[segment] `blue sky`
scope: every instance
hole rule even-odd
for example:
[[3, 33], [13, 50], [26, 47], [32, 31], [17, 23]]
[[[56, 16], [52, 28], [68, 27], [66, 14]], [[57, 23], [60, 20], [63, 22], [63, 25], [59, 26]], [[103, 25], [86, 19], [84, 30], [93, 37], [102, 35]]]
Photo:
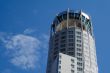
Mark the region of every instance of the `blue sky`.
[[110, 10], [110, 1], [108, 0], [62, 0], [0, 0], [0, 73], [45, 73], [47, 57], [48, 43], [49, 34], [50, 26], [56, 14], [69, 8], [73, 10], [82, 10], [91, 16], [92, 21], [94, 29], [94, 33], [96, 41], [97, 57], [98, 59], [99, 73], [110, 73], [110, 57], [109, 59], [110, 51], [109, 47], [110, 49], [109, 43], [110, 39], [110, 32], [109, 34], [110, 28], [109, 22]]

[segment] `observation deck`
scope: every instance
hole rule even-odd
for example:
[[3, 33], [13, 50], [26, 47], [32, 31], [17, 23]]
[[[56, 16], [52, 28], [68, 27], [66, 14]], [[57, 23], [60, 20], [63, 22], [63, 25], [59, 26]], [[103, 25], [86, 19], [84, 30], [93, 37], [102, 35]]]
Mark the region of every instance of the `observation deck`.
[[60, 31], [64, 29], [68, 29], [69, 28], [74, 27], [87, 31], [92, 35], [93, 32], [92, 25], [89, 15], [88, 15], [80, 10], [81, 11], [68, 10], [70, 9], [67, 10], [62, 12], [58, 14], [57, 15], [53, 21], [51, 27], [51, 33], [55, 33]]

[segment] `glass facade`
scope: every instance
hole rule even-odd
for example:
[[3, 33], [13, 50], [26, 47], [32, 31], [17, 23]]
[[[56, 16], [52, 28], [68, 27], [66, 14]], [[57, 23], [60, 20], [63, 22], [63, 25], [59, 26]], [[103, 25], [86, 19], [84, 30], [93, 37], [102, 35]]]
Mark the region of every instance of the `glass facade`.
[[[65, 11], [58, 14], [55, 18], [51, 26], [49, 45], [48, 60], [47, 69], [47, 73], [98, 73], [97, 61], [96, 56], [95, 42], [93, 34], [93, 30], [90, 18], [88, 15], [81, 11], [77, 11], [69, 10], [70, 11]], [[63, 55], [60, 58], [59, 54]], [[72, 57], [73, 59], [73, 60], [71, 59]], [[76, 67], [75, 68], [75, 69], [72, 68]], [[69, 69], [66, 68], [68, 67]], [[75, 65], [74, 63], [75, 61]], [[57, 71], [54, 71], [55, 70]]]

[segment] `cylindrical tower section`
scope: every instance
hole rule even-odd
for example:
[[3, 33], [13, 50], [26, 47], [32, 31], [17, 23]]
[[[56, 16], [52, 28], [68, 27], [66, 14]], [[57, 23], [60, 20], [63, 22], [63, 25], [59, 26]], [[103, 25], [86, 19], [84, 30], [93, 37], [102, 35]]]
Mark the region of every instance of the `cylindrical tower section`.
[[[98, 73], [96, 57], [95, 42], [93, 35], [93, 29], [90, 18], [88, 15], [81, 11], [66, 10], [68, 11], [64, 11], [58, 14], [55, 18], [51, 26], [50, 36], [49, 47], [48, 60], [47, 69], [47, 73], [52, 73], [51, 68], [53, 67], [53, 64], [56, 59], [59, 55], [59, 53], [62, 53], [73, 57], [76, 58], [77, 62], [77, 73]], [[58, 71], [58, 68], [57, 69]]]

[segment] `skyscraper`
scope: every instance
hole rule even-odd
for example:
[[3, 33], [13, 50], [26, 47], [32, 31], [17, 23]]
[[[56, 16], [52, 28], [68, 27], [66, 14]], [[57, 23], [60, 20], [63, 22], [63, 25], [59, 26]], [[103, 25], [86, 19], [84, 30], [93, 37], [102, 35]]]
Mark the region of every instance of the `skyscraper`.
[[50, 37], [49, 44], [48, 61], [47, 65], [47, 69], [46, 73], [98, 73], [98, 68], [97, 63], [96, 52], [95, 41], [93, 33], [93, 29], [91, 20], [90, 16], [85, 13], [81, 11], [78, 11], [68, 10], [60, 13], [56, 16], [51, 26]]

